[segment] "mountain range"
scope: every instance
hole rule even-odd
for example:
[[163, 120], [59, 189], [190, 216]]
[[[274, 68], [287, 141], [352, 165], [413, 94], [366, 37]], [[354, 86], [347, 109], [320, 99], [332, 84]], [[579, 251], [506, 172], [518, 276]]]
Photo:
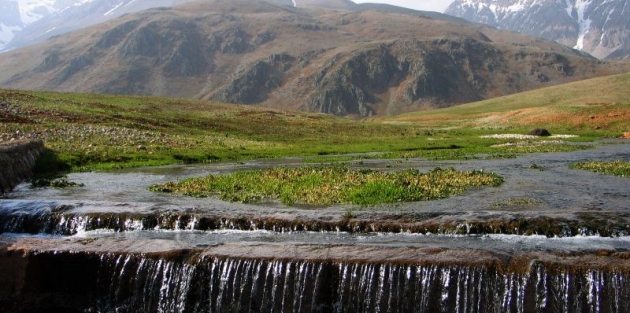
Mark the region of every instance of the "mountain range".
[[[119, 16], [152, 8], [167, 7], [195, 0], [1, 0], [0, 5], [0, 52], [15, 49], [39, 42], [54, 36], [100, 23]], [[267, 0], [268, 2], [297, 7], [319, 7], [333, 9], [360, 10], [375, 9], [386, 11], [402, 13], [414, 11], [405, 8], [382, 4], [356, 4], [349, 0]], [[440, 15], [432, 12], [423, 12], [425, 16]]]
[[312, 111], [347, 116], [389, 115], [429, 108], [444, 107], [592, 77], [628, 71], [628, 63], [605, 62], [563, 45], [433, 12], [423, 12], [383, 5], [358, 5], [346, 0], [276, 0], [272, 2], [252, 0], [205, 0], [189, 2], [169, 8], [155, 8], [118, 17], [96, 25], [51, 38], [44, 42], [0, 54], [0, 87], [4, 88], [189, 97], [234, 103], [263, 105], [279, 109]]
[[625, 0], [455, 0], [444, 13], [464, 18], [470, 21], [482, 23], [503, 29], [510, 30], [555, 41], [588, 53], [600, 59], [621, 59], [630, 57], [630, 2]]
[[0, 5], [0, 51], [5, 51], [21, 47], [41, 41], [53, 36], [99, 23], [129, 13], [157, 7], [168, 7], [191, 0], [1, 0]]

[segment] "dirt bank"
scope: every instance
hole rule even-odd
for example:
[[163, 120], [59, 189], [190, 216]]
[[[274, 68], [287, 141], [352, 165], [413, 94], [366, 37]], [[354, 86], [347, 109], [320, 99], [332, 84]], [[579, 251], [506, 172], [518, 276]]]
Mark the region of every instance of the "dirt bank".
[[30, 178], [38, 156], [45, 150], [44, 145], [42, 141], [16, 141], [4, 144], [0, 144], [0, 194], [10, 191], [20, 183]]

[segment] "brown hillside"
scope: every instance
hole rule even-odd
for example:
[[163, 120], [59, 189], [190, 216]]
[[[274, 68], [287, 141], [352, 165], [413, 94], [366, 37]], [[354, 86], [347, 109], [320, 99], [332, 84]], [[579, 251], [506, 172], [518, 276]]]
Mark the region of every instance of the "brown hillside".
[[154, 9], [123, 17], [97, 26], [54, 38], [42, 44], [0, 55], [0, 87], [7, 88], [206, 98], [235, 103], [260, 104], [276, 108], [305, 110], [352, 116], [388, 115], [432, 107], [442, 107], [629, 70], [627, 64], [602, 62], [558, 44], [468, 23], [457, 23], [417, 14], [388, 13], [374, 10], [357, 11], [319, 8], [302, 8], [251, 0], [205, 0], [166, 9]]

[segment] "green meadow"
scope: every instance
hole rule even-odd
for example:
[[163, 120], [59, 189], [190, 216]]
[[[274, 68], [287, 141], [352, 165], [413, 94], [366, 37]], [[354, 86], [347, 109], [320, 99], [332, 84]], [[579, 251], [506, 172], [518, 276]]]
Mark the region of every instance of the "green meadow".
[[[592, 141], [607, 137], [618, 137], [630, 130], [630, 74], [598, 78], [449, 108], [416, 112], [395, 116], [359, 120], [321, 114], [274, 110], [262, 107], [227, 104], [198, 100], [152, 97], [0, 90], [0, 142], [24, 139], [43, 139], [48, 150], [41, 158], [36, 170], [39, 175], [171, 164], [217, 162], [289, 157], [303, 157], [305, 163], [342, 163], [371, 158], [388, 159], [421, 158], [430, 160], [514, 158], [526, 153], [564, 152], [590, 148]], [[520, 137], [535, 128], [547, 128], [555, 137]], [[305, 201], [266, 191], [250, 197], [281, 197], [288, 203]], [[396, 194], [375, 202], [388, 202], [426, 197], [421, 195], [405, 197]], [[224, 190], [209, 191], [199, 187], [197, 191], [188, 189], [180, 192], [195, 195], [207, 195], [210, 191], [228, 195]], [[247, 202], [250, 195], [233, 194], [225, 197]], [[356, 203], [349, 199], [326, 200], [321, 203]]]

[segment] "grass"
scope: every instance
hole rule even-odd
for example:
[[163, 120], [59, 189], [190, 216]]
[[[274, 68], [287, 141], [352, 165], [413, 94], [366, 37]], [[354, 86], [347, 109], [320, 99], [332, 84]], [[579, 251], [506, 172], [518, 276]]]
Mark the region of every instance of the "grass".
[[[169, 98], [0, 90], [0, 143], [16, 139], [38, 138], [44, 140], [48, 150], [39, 160], [35, 170], [46, 183], [55, 184], [53, 173], [186, 163], [198, 163], [301, 156], [306, 163], [340, 163], [369, 158], [390, 159], [421, 158], [435, 160], [513, 158], [525, 153], [565, 152], [591, 148], [586, 143], [603, 137], [617, 137], [629, 130], [630, 108], [630, 73], [578, 82], [485, 101], [437, 110], [417, 112], [394, 117], [356, 120], [320, 114], [281, 111], [258, 107], [226, 104], [206, 101]], [[174, 192], [199, 197], [218, 196], [227, 201], [255, 202], [277, 199], [287, 204], [299, 203], [322, 205], [349, 203], [364, 205], [439, 199], [464, 192], [467, 188], [499, 185], [503, 179], [493, 174], [437, 169], [426, 174], [411, 170], [387, 173], [352, 169], [341, 166], [292, 168], [279, 168], [262, 171], [246, 171], [224, 176], [211, 176], [151, 187], [153, 191]], [[526, 134], [534, 128], [547, 128], [553, 133], [580, 135], [574, 138], [536, 138], [532, 139], [484, 138], [484, 135], [511, 133]], [[628, 163], [617, 162], [610, 164], [595, 163], [577, 164], [571, 166], [628, 177]], [[527, 199], [516, 199], [497, 206], [534, 205]], [[59, 179], [60, 188], [71, 183]]]
[[619, 136], [624, 132], [628, 132], [628, 122], [630, 118], [630, 73], [586, 80], [487, 100], [443, 109], [416, 112], [380, 119], [385, 123], [414, 125], [429, 128], [467, 128], [493, 130], [501, 132], [507, 132], [514, 129], [532, 128], [548, 128], [552, 133], [557, 132], [579, 133], [584, 135], [595, 132], [602, 132], [608, 136]]
[[26, 135], [45, 139], [46, 146], [53, 151], [57, 162], [75, 171], [181, 163], [196, 163], [294, 156], [305, 156], [397, 150], [424, 146], [424, 139], [415, 135], [417, 127], [383, 125], [378, 123], [362, 122], [320, 114], [275, 111], [264, 108], [232, 105], [203, 101], [180, 99], [125, 96], [93, 95], [0, 90], [0, 101], [11, 103], [8, 112], [0, 112], [0, 133], [5, 140]]
[[570, 167], [574, 169], [588, 170], [589, 171], [622, 177], [630, 177], [630, 162], [623, 162], [621, 161], [607, 162], [591, 161], [589, 162], [580, 162], [571, 164]]
[[[496, 133], [496, 130], [470, 129], [436, 129], [413, 124], [392, 124], [374, 120], [355, 120], [320, 114], [278, 111], [259, 107], [232, 105], [196, 100], [151, 97], [0, 90], [0, 102], [7, 104], [0, 108], [0, 142], [12, 139], [42, 138], [51, 154], [42, 159], [38, 171], [85, 171], [184, 163], [200, 163], [297, 156], [312, 157], [306, 161], [319, 163], [344, 162], [367, 157], [327, 156], [360, 153], [383, 152], [378, 158], [401, 158], [418, 157], [430, 159], [454, 159], [514, 157], [521, 153], [559, 151], [570, 151], [586, 147], [563, 145], [522, 148], [493, 146], [512, 141], [503, 139], [484, 139], [479, 136]], [[589, 141], [607, 134], [595, 134], [591, 132], [570, 141]], [[526, 133], [531, 129], [523, 127], [511, 132]]]
[[481, 171], [457, 171], [453, 169], [436, 169], [425, 174], [415, 170], [406, 170], [394, 172], [383, 172], [356, 169], [340, 166], [321, 167], [275, 168], [259, 171], [239, 171], [232, 174], [219, 176], [210, 175], [205, 177], [189, 179], [179, 182], [171, 182], [149, 187], [152, 191], [184, 194], [189, 196], [202, 197], [219, 196], [222, 200], [235, 202], [254, 203], [276, 198], [289, 206], [296, 203], [317, 205], [348, 204], [369, 205], [383, 203], [435, 200], [462, 193], [469, 188], [485, 186], [499, 186], [504, 180], [498, 175]]

